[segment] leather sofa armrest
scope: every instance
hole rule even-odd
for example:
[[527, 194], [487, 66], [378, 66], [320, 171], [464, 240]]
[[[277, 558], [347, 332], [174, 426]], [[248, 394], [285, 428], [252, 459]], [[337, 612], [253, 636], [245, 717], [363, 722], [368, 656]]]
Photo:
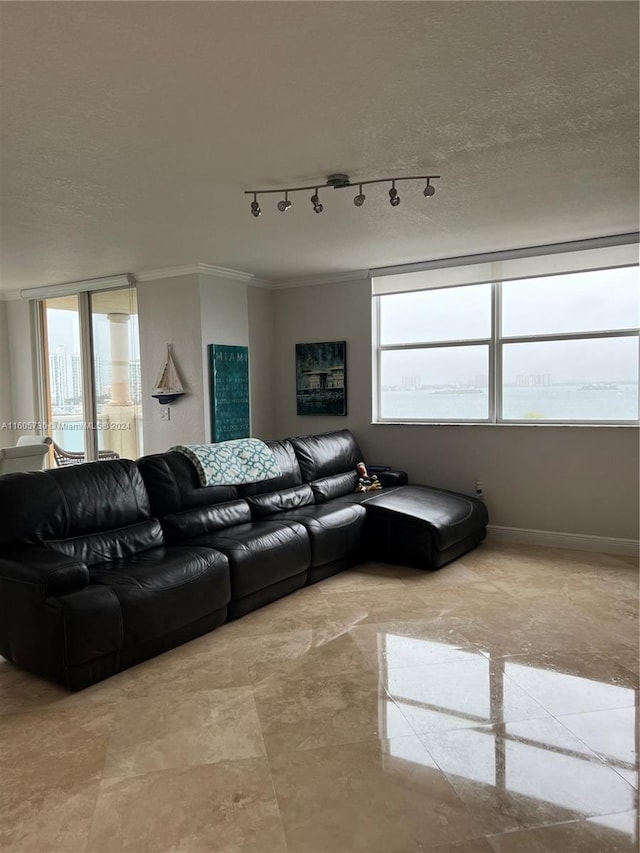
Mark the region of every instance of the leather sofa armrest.
[[58, 595], [87, 586], [90, 581], [88, 569], [84, 562], [45, 548], [33, 547], [12, 552], [0, 560], [0, 579], [42, 587], [45, 597]]
[[405, 471], [389, 469], [391, 470], [376, 471], [374, 467], [373, 473], [375, 473], [384, 489], [385, 488], [396, 486], [408, 485], [408, 476]]

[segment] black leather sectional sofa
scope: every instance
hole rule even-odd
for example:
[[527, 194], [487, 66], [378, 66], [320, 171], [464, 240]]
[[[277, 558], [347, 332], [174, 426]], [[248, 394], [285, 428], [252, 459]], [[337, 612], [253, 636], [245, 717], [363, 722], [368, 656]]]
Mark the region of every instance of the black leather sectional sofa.
[[369, 552], [381, 559], [429, 569], [438, 567], [477, 545], [486, 535], [487, 512], [483, 503], [471, 497], [410, 484], [401, 472], [382, 474], [383, 491], [355, 493], [358, 477], [355, 466], [363, 457], [351, 432], [342, 431], [269, 442], [283, 473], [276, 479], [243, 486], [201, 487], [194, 466], [182, 454], [171, 452], [130, 460], [104, 461], [49, 471], [0, 476], [0, 654], [25, 669], [61, 682], [73, 690], [84, 688], [123, 669], [209, 631], [260, 606], [353, 565]]

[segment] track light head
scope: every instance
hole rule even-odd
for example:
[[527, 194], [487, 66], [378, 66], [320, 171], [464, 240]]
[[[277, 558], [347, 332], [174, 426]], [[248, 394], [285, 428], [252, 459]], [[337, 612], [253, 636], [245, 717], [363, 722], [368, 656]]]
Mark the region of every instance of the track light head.
[[425, 186], [424, 192], [424, 196], [426, 197], [430, 197], [434, 195], [435, 193], [435, 188], [434, 186], [430, 184], [430, 180], [428, 179], [427, 178], [426, 188]]
[[261, 209], [257, 199], [253, 199], [255, 200], [251, 203], [251, 211], [253, 216], [258, 218], [261, 214]]
[[314, 212], [318, 214], [322, 212], [324, 208], [319, 198], [317, 188], [314, 194], [310, 200], [313, 206]]
[[366, 197], [362, 192], [362, 185], [359, 185], [359, 192], [354, 198], [353, 202], [356, 207], [361, 207], [365, 203]]
[[396, 207], [400, 204], [400, 198], [397, 191], [395, 187], [395, 180], [392, 184], [392, 188], [389, 190], [389, 194], [390, 202], [391, 206]]
[[292, 207], [292, 203], [288, 199], [287, 194], [285, 194], [285, 199], [278, 202], [277, 205], [277, 209], [281, 212], [286, 212]]

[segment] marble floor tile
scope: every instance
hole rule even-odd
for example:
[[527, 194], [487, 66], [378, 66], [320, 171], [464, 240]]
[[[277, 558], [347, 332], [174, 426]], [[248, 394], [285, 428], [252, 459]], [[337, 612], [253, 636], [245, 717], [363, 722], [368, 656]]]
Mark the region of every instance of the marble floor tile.
[[480, 649], [493, 655], [500, 656], [557, 651], [573, 651], [580, 648], [588, 650], [632, 640], [631, 631], [612, 621], [597, 623], [578, 606], [562, 607], [551, 598], [542, 603], [525, 604], [512, 599], [515, 603], [500, 613], [476, 612], [472, 604], [463, 601], [451, 625]]
[[171, 695], [182, 696], [187, 693], [226, 688], [249, 686], [249, 677], [246, 662], [239, 646], [234, 648], [214, 631], [159, 656], [149, 659], [120, 674], [119, 685], [123, 698], [166, 698]]
[[229, 761], [177, 771], [161, 771], [128, 778], [102, 780], [86, 853], [113, 853], [118, 850], [133, 853], [164, 853], [170, 851], [195, 853], [287, 853], [281, 819], [267, 762], [261, 758], [240, 761]]
[[92, 820], [98, 796], [100, 781], [96, 778], [88, 782], [82, 781], [72, 785], [37, 786], [8, 805], [0, 797], [0, 850], [4, 853], [85, 853]]
[[154, 696], [144, 699], [123, 701], [117, 707], [104, 768], [104, 777], [109, 778], [136, 775], [158, 770], [187, 768], [195, 765], [262, 756], [264, 751], [261, 729], [251, 688], [240, 687], [190, 693], [178, 697], [171, 690], [165, 699]]
[[333, 636], [322, 636], [312, 630], [281, 634], [274, 634], [259, 638], [248, 638], [244, 644], [243, 653], [246, 662], [251, 683], [256, 686], [268, 680], [285, 675], [292, 678], [314, 678], [345, 674], [350, 672], [359, 673], [369, 669], [365, 656], [349, 634], [343, 633]]
[[329, 637], [347, 630], [333, 607], [329, 605], [324, 595], [314, 585], [296, 591], [289, 595], [268, 604], [222, 626], [215, 633], [220, 634], [221, 640], [230, 646], [237, 645], [240, 649], [244, 639], [248, 637], [260, 637], [272, 634], [279, 634], [311, 629], [316, 630]]
[[391, 668], [381, 676], [384, 686], [416, 733], [478, 726], [487, 724], [549, 717], [548, 712], [515, 683], [506, 678], [500, 666], [493, 666], [491, 661], [481, 655], [474, 658], [421, 666]]
[[390, 567], [395, 577], [402, 580], [409, 589], [417, 589], [423, 586], [436, 590], [454, 587], [475, 583], [486, 583], [487, 579], [465, 564], [462, 558], [440, 569], [421, 571], [409, 567], [392, 565]]
[[64, 711], [41, 711], [0, 716], [0, 849], [50, 851], [55, 845], [61, 849], [84, 850], [114, 717], [113, 706], [92, 705], [88, 714], [84, 709], [68, 709]]
[[14, 853], [354, 853], [627, 853], [637, 850], [638, 561], [624, 557], [489, 542], [434, 573], [372, 561], [295, 593], [168, 652], [75, 694], [0, 660], [0, 850]]
[[604, 654], [621, 666], [629, 670], [640, 678], [640, 656], [639, 649], [640, 643], [598, 642], [597, 637], [594, 641]]
[[0, 656], [0, 715], [11, 714], [23, 711], [38, 710], [65, 700], [70, 695], [65, 688], [22, 670]]
[[432, 847], [431, 846], [423, 848], [431, 853], [494, 853], [493, 849], [490, 845], [487, 839], [479, 838], [475, 839]]
[[283, 678], [270, 681], [253, 688], [262, 728], [267, 754], [271, 757], [281, 752], [303, 750], [370, 739], [397, 737], [414, 734], [413, 729], [380, 685], [375, 674], [369, 670], [363, 672], [316, 679], [295, 679]]
[[401, 589], [405, 586], [402, 579], [397, 576], [394, 565], [389, 564], [369, 562], [360, 566], [356, 566], [348, 571], [339, 573], [317, 583], [317, 589], [324, 594], [356, 592], [363, 589], [377, 589], [381, 587], [395, 587]]
[[493, 836], [486, 839], [495, 853], [613, 853], [638, 853], [638, 834], [637, 815], [634, 811], [605, 817], [577, 821], [504, 834], [499, 836]]
[[370, 623], [354, 626], [349, 634], [376, 671], [382, 673], [399, 668], [457, 661], [477, 660], [480, 654], [475, 646], [468, 640], [452, 630], [444, 633], [434, 629], [433, 621], [426, 620], [418, 622], [400, 622]]
[[358, 625], [395, 620], [410, 621], [417, 621], [432, 617], [435, 606], [428, 607], [422, 598], [404, 586], [390, 594], [389, 588], [379, 587], [346, 593], [325, 593], [325, 598], [331, 607], [331, 611], [348, 630]]
[[556, 652], [504, 658], [504, 674], [522, 688], [553, 715], [568, 714], [633, 706], [638, 703], [638, 680], [636, 675], [605, 656], [594, 653], [560, 653]]
[[522, 828], [557, 823], [605, 814], [632, 810], [637, 807], [637, 792], [555, 719], [549, 718], [486, 727], [420, 735], [421, 740], [463, 801], [483, 814], [486, 834], [491, 835]]
[[415, 736], [381, 741], [372, 741], [276, 755], [271, 759], [272, 774], [289, 850], [296, 853], [413, 853], [434, 849], [436, 845], [478, 837], [478, 816], [461, 801]]
[[558, 721], [576, 736], [631, 784], [638, 789], [638, 742], [639, 710], [636, 706], [557, 717]]

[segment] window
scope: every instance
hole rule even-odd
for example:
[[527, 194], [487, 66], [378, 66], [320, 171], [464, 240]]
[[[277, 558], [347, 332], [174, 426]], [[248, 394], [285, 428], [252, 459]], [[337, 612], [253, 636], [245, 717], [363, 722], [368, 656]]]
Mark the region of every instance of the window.
[[[593, 269], [594, 251], [573, 253], [562, 264], [555, 255], [547, 266], [561, 270], [556, 274], [525, 276], [523, 271], [544, 269], [544, 258], [469, 265], [373, 278], [374, 352], [374, 420], [380, 422], [591, 423], [637, 423], [639, 415], [638, 383], [640, 306], [637, 263]], [[575, 263], [577, 271], [566, 269]]]
[[73, 464], [94, 459], [108, 459], [117, 456], [136, 459], [142, 452], [142, 419], [139, 340], [136, 292], [134, 286], [83, 292], [43, 299], [42, 304], [42, 404], [45, 415], [42, 419], [43, 430], [54, 438], [57, 464]]

